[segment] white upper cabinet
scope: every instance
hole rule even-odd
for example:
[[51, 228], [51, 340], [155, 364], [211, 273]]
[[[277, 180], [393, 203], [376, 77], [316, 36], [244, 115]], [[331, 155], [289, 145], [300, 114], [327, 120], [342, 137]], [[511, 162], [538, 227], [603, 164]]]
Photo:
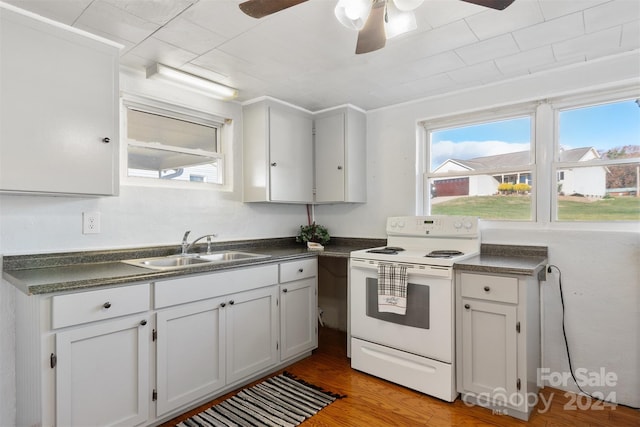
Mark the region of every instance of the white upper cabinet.
[[272, 99], [266, 99], [243, 106], [243, 134], [244, 202], [317, 203], [366, 202], [366, 113], [350, 106], [322, 112], [316, 115]]
[[310, 114], [287, 105], [269, 100], [264, 100], [243, 107], [244, 202], [255, 202], [313, 203], [313, 153], [312, 118]]
[[345, 107], [318, 114], [315, 118], [315, 202], [320, 203], [343, 202], [366, 202], [366, 117], [365, 113], [352, 107]]
[[2, 92], [0, 99], [0, 191], [27, 193], [51, 193], [105, 195], [118, 194], [118, 69], [119, 47], [71, 28], [8, 8], [0, 8], [0, 85]]

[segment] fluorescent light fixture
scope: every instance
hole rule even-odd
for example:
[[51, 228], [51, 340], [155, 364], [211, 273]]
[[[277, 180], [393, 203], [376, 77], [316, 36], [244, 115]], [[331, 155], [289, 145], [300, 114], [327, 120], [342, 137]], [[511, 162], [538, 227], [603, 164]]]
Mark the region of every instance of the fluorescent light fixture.
[[196, 92], [214, 98], [224, 100], [230, 100], [238, 96], [238, 90], [204, 78], [174, 68], [161, 64], [157, 63], [147, 68], [146, 73], [146, 79], [152, 79], [161, 80], [188, 90]]

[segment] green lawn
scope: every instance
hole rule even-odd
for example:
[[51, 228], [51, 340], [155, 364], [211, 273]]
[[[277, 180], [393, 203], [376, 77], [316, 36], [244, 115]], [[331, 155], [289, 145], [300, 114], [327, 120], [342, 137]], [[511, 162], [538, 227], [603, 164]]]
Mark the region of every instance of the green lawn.
[[[460, 215], [477, 216], [486, 219], [531, 220], [530, 196], [475, 196], [473, 197], [462, 197], [432, 205], [431, 213], [435, 215]], [[610, 198], [593, 201], [576, 197], [559, 199], [559, 220], [568, 221], [585, 221], [640, 220], [640, 197], [622, 197]]]

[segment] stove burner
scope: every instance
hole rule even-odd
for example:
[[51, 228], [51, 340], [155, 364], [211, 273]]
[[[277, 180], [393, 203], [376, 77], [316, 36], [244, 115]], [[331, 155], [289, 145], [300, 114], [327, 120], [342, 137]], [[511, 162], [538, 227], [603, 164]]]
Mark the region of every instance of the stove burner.
[[395, 255], [399, 252], [404, 251], [404, 248], [398, 247], [384, 247], [386, 248], [366, 250], [369, 253], [373, 253], [384, 254]]
[[367, 250], [368, 253], [387, 254], [392, 255], [396, 255], [398, 252], [395, 250], [391, 248], [384, 248], [380, 249], [375, 249]]
[[464, 255], [463, 254], [463, 252], [455, 250], [435, 250], [428, 253], [430, 254], [425, 255], [425, 257], [434, 258], [450, 258], [454, 256]]

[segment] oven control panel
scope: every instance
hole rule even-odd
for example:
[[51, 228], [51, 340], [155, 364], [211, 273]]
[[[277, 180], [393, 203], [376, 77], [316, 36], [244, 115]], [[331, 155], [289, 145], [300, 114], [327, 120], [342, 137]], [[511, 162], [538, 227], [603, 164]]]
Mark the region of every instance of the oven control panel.
[[478, 217], [462, 216], [434, 215], [432, 216], [415, 216], [389, 217], [387, 220], [387, 235], [412, 236], [448, 236], [471, 237], [478, 234]]

